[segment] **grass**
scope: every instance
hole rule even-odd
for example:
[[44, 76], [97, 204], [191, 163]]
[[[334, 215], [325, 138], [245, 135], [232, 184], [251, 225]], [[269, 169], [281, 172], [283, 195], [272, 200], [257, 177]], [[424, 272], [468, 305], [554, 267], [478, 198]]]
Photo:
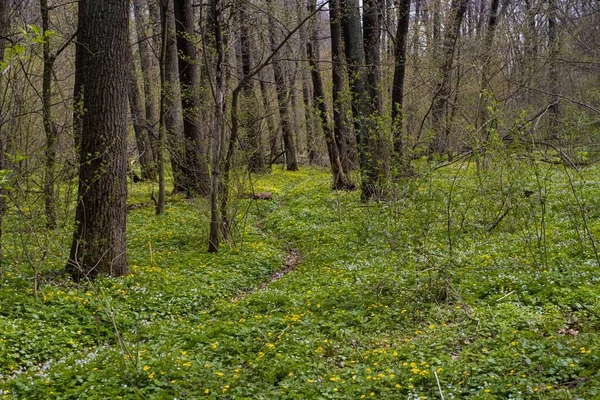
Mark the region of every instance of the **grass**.
[[[61, 269], [62, 240], [47, 243], [55, 257], [40, 262], [44, 275], [35, 300], [32, 269], [21, 260], [5, 260], [0, 285], [0, 389], [4, 398], [147, 398], [326, 399], [395, 398], [420, 399], [455, 398], [588, 399], [597, 397], [600, 379], [600, 270], [592, 240], [600, 235], [600, 170], [590, 167], [582, 177], [555, 165], [541, 165], [511, 160], [484, 174], [465, 162], [435, 171], [420, 165], [420, 178], [399, 184], [395, 201], [362, 204], [357, 193], [331, 193], [327, 171], [307, 168], [295, 173], [276, 171], [255, 181], [256, 191], [273, 191], [273, 202], [240, 200], [236, 240], [216, 255], [206, 254], [208, 215], [205, 202], [172, 198], [164, 217], [154, 217], [152, 208], [133, 209], [129, 215], [128, 254], [132, 275], [121, 279], [105, 278], [79, 287], [55, 272]], [[253, 290], [283, 266], [290, 248], [301, 254], [300, 263], [290, 272], [261, 290]], [[130, 202], [139, 204], [149, 197], [150, 186], [135, 186]]]

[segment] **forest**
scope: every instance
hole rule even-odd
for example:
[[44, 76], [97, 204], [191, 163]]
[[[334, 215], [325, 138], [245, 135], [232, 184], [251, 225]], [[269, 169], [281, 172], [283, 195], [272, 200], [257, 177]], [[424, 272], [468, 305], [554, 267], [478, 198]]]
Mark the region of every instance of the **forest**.
[[589, 0], [0, 0], [0, 399], [596, 399], [600, 393], [600, 3]]

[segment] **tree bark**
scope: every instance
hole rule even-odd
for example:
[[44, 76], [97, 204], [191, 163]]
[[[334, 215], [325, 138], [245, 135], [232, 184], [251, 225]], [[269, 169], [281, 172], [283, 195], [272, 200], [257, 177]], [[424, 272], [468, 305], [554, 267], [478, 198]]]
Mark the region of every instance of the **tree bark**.
[[367, 119], [371, 116], [373, 108], [368, 96], [364, 70], [365, 64], [365, 58], [358, 0], [344, 0], [340, 1], [342, 13], [342, 24], [348, 77], [350, 82], [351, 102], [354, 125], [359, 156], [359, 162], [361, 173], [361, 200], [366, 201], [372, 199], [377, 195], [376, 183], [378, 174], [373, 150], [371, 133]]
[[[56, 202], [55, 181], [55, 175], [58, 139], [58, 132], [55, 124], [53, 120], [52, 109], [52, 78], [54, 62], [57, 57], [51, 52], [49, 39], [46, 39], [43, 44], [43, 62], [42, 85], [42, 109], [44, 129], [46, 136], [45, 161], [44, 194], [45, 205], [46, 223], [47, 228], [52, 230], [56, 228], [57, 220]], [[46, 36], [46, 33], [49, 29], [49, 12], [47, 0], [40, 0], [40, 6], [42, 21], [42, 35]]]
[[174, 0], [174, 6], [177, 36], [177, 46], [180, 54], [179, 63], [180, 82], [182, 90], [182, 106], [184, 122], [184, 126], [186, 169], [186, 190], [189, 196], [195, 195], [206, 196], [210, 194], [210, 179], [208, 171], [208, 163], [206, 149], [206, 138], [199, 120], [201, 102], [199, 90], [200, 80], [197, 55], [195, 45], [191, 39], [194, 35], [194, 25], [193, 12], [191, 0]]
[[456, 44], [459, 36], [461, 23], [469, 0], [452, 0], [449, 12], [449, 17], [445, 34], [443, 48], [443, 60], [440, 69], [440, 80], [438, 84], [432, 107], [432, 118], [434, 133], [434, 138], [430, 145], [429, 150], [431, 154], [442, 154], [448, 151], [450, 130], [449, 123], [446, 117], [449, 98], [451, 93], [451, 75]]
[[[7, 41], [4, 39], [7, 35], [10, 21], [9, 18], [10, 0], [0, 0], [0, 60], [3, 60]], [[3, 170], [7, 168], [6, 157], [5, 152], [7, 140], [7, 131], [3, 128], [6, 122], [3, 117], [3, 110], [0, 109], [0, 170]], [[3, 228], [3, 222], [6, 206], [6, 192], [4, 188], [0, 188], [0, 263], [3, 259], [3, 248], [2, 244]], [[4, 84], [4, 74], [0, 73], [0, 89]]]
[[351, 171], [354, 167], [355, 163], [350, 154], [350, 138], [349, 129], [346, 119], [346, 103], [344, 97], [345, 86], [344, 67], [344, 51], [342, 39], [342, 29], [340, 11], [340, 0], [332, 0], [329, 7], [331, 40], [332, 74], [332, 86], [333, 108], [334, 132], [335, 140], [342, 163], [344, 171]]
[[183, 133], [183, 124], [181, 92], [179, 82], [178, 52], [177, 47], [175, 27], [175, 20], [173, 6], [173, 0], [168, 0], [167, 25], [167, 43], [165, 65], [165, 77], [166, 81], [165, 96], [166, 105], [165, 120], [165, 125], [169, 150], [169, 158], [174, 179], [173, 193], [186, 193], [185, 184], [186, 176], [184, 167], [185, 159], [185, 141]]
[[559, 72], [557, 62], [559, 51], [559, 42], [557, 30], [558, 16], [557, 0], [547, 0], [548, 4], [547, 10], [548, 14], [548, 42], [549, 50], [548, 73], [550, 98], [549, 100], [551, 105], [549, 109], [549, 131], [547, 135], [549, 139], [554, 139], [558, 138], [557, 130], [561, 112], [559, 102]]
[[[264, 172], [265, 167], [262, 141], [257, 116], [258, 110], [255, 105], [254, 84], [251, 79], [246, 79], [243, 86], [243, 98], [242, 103], [246, 104], [243, 114], [243, 125], [246, 129], [248, 146], [248, 168], [251, 173], [259, 173]], [[248, 24], [248, 18], [247, 9], [249, 0], [239, 0], [239, 6], [238, 13], [240, 28], [240, 38], [242, 69], [242, 77], [249, 77], [252, 66], [252, 59], [251, 55], [252, 47], [250, 30]]]
[[404, 117], [403, 113], [404, 101], [404, 87], [407, 58], [407, 40], [410, 17], [410, 12], [411, 0], [400, 0], [398, 11], [398, 23], [395, 42], [395, 63], [392, 93], [392, 118], [394, 137], [394, 151], [396, 164], [396, 168], [400, 168], [404, 158], [403, 138], [404, 130]]
[[166, 142], [166, 124], [167, 90], [166, 67], [168, 32], [168, 18], [169, 0], [160, 0], [160, 30], [161, 34], [159, 63], [160, 83], [160, 99], [159, 122], [159, 127], [157, 149], [157, 163], [158, 169], [159, 191], [158, 197], [156, 203], [156, 215], [163, 215], [165, 211], [166, 191], [164, 162]]
[[[221, 159], [222, 132], [224, 121], [224, 108], [225, 104], [224, 93], [224, 50], [222, 30], [222, 0], [214, 0], [213, 18], [214, 20], [214, 44], [216, 52], [215, 116], [213, 126], [211, 151], [212, 149], [211, 188], [210, 195], [211, 217], [208, 247], [208, 252], [213, 253], [217, 253], [219, 248], [220, 236], [223, 228], [227, 229], [229, 227], [222, 227], [223, 223], [227, 224], [227, 203], [228, 179], [224, 179], [221, 203], [219, 201], [219, 195], [221, 191], [220, 172], [221, 174]], [[229, 174], [229, 166], [225, 166], [226, 173]], [[232, 137], [229, 142], [235, 142], [236, 138]], [[230, 151], [232, 151], [230, 144]]]
[[498, 16], [499, 0], [491, 0], [490, 9], [490, 13], [483, 44], [482, 57], [481, 56], [480, 89], [479, 99], [476, 122], [478, 130], [483, 130], [483, 134], [481, 142], [483, 145], [478, 149], [480, 157], [476, 159], [479, 167], [487, 168], [489, 163], [488, 156], [485, 148], [485, 144], [488, 140], [490, 134], [497, 125], [493, 115], [491, 115], [488, 108], [492, 99], [496, 98], [491, 87], [489, 71], [491, 64], [492, 47], [498, 20]]
[[[287, 99], [288, 91], [286, 87], [285, 76], [279, 55], [275, 55], [272, 59], [272, 63], [279, 107], [279, 111], [284, 148], [286, 159], [286, 169], [289, 171], [297, 171], [298, 167], [295, 144], [292, 136], [290, 115], [288, 110]], [[273, 52], [278, 45], [276, 27], [277, 22], [271, 13], [269, 16], [269, 38], [271, 50]], [[273, 0], [267, 0], [268, 7], [274, 12], [272, 5]]]
[[[83, 103], [85, 91], [83, 84], [83, 68], [82, 63], [83, 55], [86, 50], [83, 46], [80, 40], [81, 32], [77, 32], [75, 62], [75, 70], [73, 94], [73, 136], [75, 151], [75, 157], [78, 164], [81, 161], [79, 157], [81, 153], [81, 139], [83, 118], [84, 112]], [[85, 17], [84, 13], [86, 9], [87, 0], [79, 0], [78, 7], [78, 21], [84, 19]]]
[[382, 116], [383, 100], [380, 88], [381, 72], [381, 48], [380, 31], [381, 29], [379, 17], [380, 11], [378, 0], [364, 0], [363, 17], [363, 38], [365, 59], [366, 77], [366, 82], [370, 99], [370, 111], [369, 116], [374, 117]]
[[119, 276], [127, 274], [126, 249], [126, 200], [127, 192], [126, 175], [127, 171], [126, 148], [127, 127], [126, 122], [127, 104], [128, 19], [128, 3], [121, 0], [86, 0], [84, 10], [80, 14], [78, 39], [84, 50], [81, 54], [81, 82], [86, 91], [83, 100], [84, 115], [82, 120], [81, 157], [75, 231], [69, 259], [66, 268], [75, 280], [92, 279], [100, 274]]
[[[339, 154], [338, 148], [333, 131], [329, 122], [329, 116], [327, 108], [322, 79], [318, 63], [319, 54], [318, 45], [317, 29], [313, 25], [310, 35], [310, 39], [306, 44], [306, 51], [310, 69], [313, 86], [314, 100], [315, 104], [325, 136], [332, 174], [333, 186], [334, 190], [355, 190], [355, 184], [348, 179], [343, 168]], [[313, 13], [316, 8], [316, 0], [308, 0], [308, 11]]]
[[[318, 163], [318, 157], [316, 133], [316, 128], [314, 119], [313, 104], [316, 99], [316, 95], [313, 90], [311, 94], [311, 88], [309, 84], [310, 78], [311, 80], [309, 69], [305, 68], [305, 65], [301, 65], [301, 71], [302, 95], [304, 110], [304, 117], [308, 158], [308, 162], [312, 165]], [[308, 37], [307, 30], [303, 25], [299, 30], [300, 42], [306, 49], [312, 39]], [[305, 16], [305, 4], [301, 0], [297, 0], [296, 4], [298, 17], [298, 21], [301, 21], [303, 16]], [[317, 14], [314, 19], [309, 22], [308, 27], [308, 31], [312, 32], [316, 32], [314, 28], [318, 21]], [[308, 0], [307, 7], [310, 13], [312, 1]]]
[[269, 91], [265, 78], [266, 69], [265, 67], [259, 78], [259, 84], [264, 110], [266, 114], [266, 121], [268, 130], [269, 152], [269, 158], [272, 164], [280, 152], [279, 137], [274, 118]]
[[[157, 162], [157, 150], [158, 136], [157, 127], [159, 121], [156, 91], [153, 86], [153, 82], [157, 81], [154, 59], [153, 58], [153, 51], [150, 39], [146, 31], [150, 22], [150, 18], [146, 14], [145, 2], [142, 0], [133, 0], [135, 19], [135, 23], [142, 75], [146, 121], [146, 125], [147, 135], [152, 146], [152, 153], [155, 163]], [[156, 175], [149, 179], [156, 179]]]
[[146, 118], [143, 103], [142, 95], [139, 87], [137, 74], [133, 57], [130, 51], [128, 61], [128, 78], [129, 83], [128, 88], [128, 96], [131, 115], [141, 167], [141, 176], [143, 180], [148, 179], [152, 180], [156, 179], [157, 173], [156, 166], [154, 160], [152, 148], [150, 144], [146, 127]]

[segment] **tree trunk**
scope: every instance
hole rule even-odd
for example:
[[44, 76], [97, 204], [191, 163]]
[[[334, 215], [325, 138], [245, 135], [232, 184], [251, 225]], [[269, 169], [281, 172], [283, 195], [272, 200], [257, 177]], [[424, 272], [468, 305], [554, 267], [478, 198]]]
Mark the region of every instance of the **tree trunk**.
[[403, 113], [404, 101], [404, 86], [407, 57], [407, 40], [410, 17], [410, 12], [411, 0], [400, 0], [398, 11], [398, 23], [395, 42], [395, 64], [392, 93], [392, 118], [394, 137], [394, 152], [396, 164], [396, 168], [401, 168], [404, 161], [403, 135], [404, 133], [404, 117]]
[[376, 185], [377, 169], [375, 165], [374, 155], [371, 143], [371, 134], [367, 120], [371, 115], [373, 108], [368, 98], [367, 87], [365, 80], [365, 74], [363, 70], [365, 65], [365, 58], [361, 28], [359, 5], [357, 0], [342, 0], [341, 4], [342, 16], [342, 24], [348, 77], [350, 82], [350, 90], [352, 98], [352, 111], [359, 157], [359, 162], [361, 173], [361, 199], [365, 201], [374, 198], [377, 193]]
[[382, 115], [383, 104], [383, 100], [380, 88], [381, 72], [381, 50], [380, 29], [381, 31], [379, 16], [380, 11], [379, 7], [378, 0], [364, 0], [363, 17], [363, 37], [365, 60], [366, 80], [370, 101], [370, 112], [368, 116], [377, 118]]
[[[225, 89], [224, 80], [224, 48], [222, 30], [222, 0], [214, 0], [213, 19], [214, 17], [214, 43], [216, 54], [215, 113], [212, 136], [212, 157], [211, 180], [210, 202], [211, 210], [211, 217], [208, 248], [208, 252], [217, 254], [219, 247], [221, 229], [223, 228], [222, 223], [227, 223], [227, 203], [228, 179], [224, 179], [221, 205], [219, 202], [219, 193], [221, 190], [220, 175], [221, 169], [221, 153], [222, 131], [224, 123], [224, 110], [225, 102], [224, 93]], [[235, 142], [237, 138], [231, 136], [230, 143]], [[229, 166], [225, 166], [227, 175], [229, 172]], [[233, 151], [230, 144], [230, 151]]]
[[354, 163], [350, 154], [350, 136], [348, 127], [346, 121], [346, 103], [344, 99], [344, 88], [345, 84], [344, 71], [344, 52], [342, 38], [342, 29], [340, 11], [340, 0], [332, 0], [329, 7], [331, 39], [332, 77], [332, 88], [333, 106], [334, 132], [335, 140], [342, 163], [344, 171], [349, 171], [354, 169]]
[[197, 55], [195, 46], [191, 38], [194, 34], [194, 25], [193, 12], [191, 0], [174, 0], [174, 5], [177, 36], [177, 44], [179, 52], [179, 69], [182, 94], [182, 106], [184, 122], [184, 128], [186, 163], [186, 190], [189, 196], [196, 194], [202, 196], [207, 196], [210, 192], [210, 178], [208, 172], [208, 163], [206, 151], [206, 138], [199, 120], [201, 102], [199, 90], [200, 80]]
[[[316, 98], [316, 94], [311, 92], [309, 81], [311, 79], [309, 70], [302, 63], [301, 70], [302, 95], [304, 110], [304, 117], [308, 158], [308, 162], [312, 165], [318, 163], [318, 158], [316, 132], [313, 109], [313, 102]], [[302, 26], [299, 31], [300, 41], [306, 49], [311, 40], [308, 36], [306, 27]], [[296, 4], [298, 17], [299, 23], [305, 15], [305, 5], [301, 0], [297, 0]], [[308, 30], [312, 32], [316, 23], [318, 23], [317, 14], [314, 19], [309, 22]], [[312, 0], [308, 0], [308, 10], [311, 11]]]
[[161, 35], [159, 63], [160, 83], [160, 96], [159, 127], [157, 149], [157, 163], [158, 169], [159, 191], [158, 198], [156, 202], [156, 215], [163, 215], [165, 211], [166, 191], [164, 161], [164, 153], [166, 145], [166, 119], [167, 95], [166, 64], [167, 52], [168, 30], [168, 20], [169, 0], [160, 0], [160, 28]]
[[[84, 112], [83, 103], [85, 90], [83, 84], [83, 74], [82, 61], [83, 55], [86, 50], [82, 45], [80, 39], [81, 33], [78, 31], [75, 46], [76, 50], [75, 59], [75, 70], [73, 94], [73, 136], [75, 151], [75, 157], [78, 164], [81, 161], [79, 157], [81, 153], [81, 139], [83, 118]], [[86, 9], [87, 0], [79, 0], [78, 7], [78, 21], [84, 19], [85, 17], [84, 13]]]
[[129, 88], [128, 92], [129, 104], [136, 141], [141, 167], [141, 176], [143, 180], [148, 179], [152, 180], [156, 179], [157, 172], [152, 150], [149, 140], [146, 128], [146, 121], [141, 92], [138, 84], [138, 80], [133, 57], [130, 51], [128, 61], [128, 72]]
[[[53, 120], [52, 109], [52, 78], [55, 55], [51, 53], [49, 40], [45, 40], [43, 46], [42, 99], [42, 110], [44, 126], [46, 137], [45, 160], [44, 194], [45, 204], [46, 224], [49, 229], [55, 229], [57, 222], [55, 180], [56, 161], [58, 141], [58, 132], [55, 124]], [[45, 36], [50, 26], [47, 0], [40, 0], [40, 7], [42, 19], [42, 35]]]
[[[248, 140], [248, 168], [251, 173], [263, 173], [265, 168], [262, 141], [257, 116], [259, 111], [255, 105], [254, 85], [252, 79], [246, 79], [243, 86], [243, 98], [242, 103], [245, 105], [243, 113], [243, 125], [246, 129]], [[242, 77], [247, 77], [251, 74], [252, 60], [251, 54], [252, 46], [250, 32], [248, 21], [247, 9], [249, 0], [240, 0], [238, 13], [240, 28], [240, 38], [242, 69]]]
[[[313, 86], [314, 100], [325, 136], [332, 174], [333, 182], [333, 188], [336, 190], [354, 190], [356, 185], [347, 178], [340, 159], [338, 147], [336, 143], [335, 137], [330, 125], [328, 113], [321, 75], [317, 61], [319, 57], [318, 45], [317, 28], [313, 27], [310, 33], [310, 40], [306, 43], [307, 53]], [[308, 0], [308, 11], [313, 13], [316, 8], [316, 0]]]
[[[155, 65], [153, 61], [153, 51], [150, 40], [146, 31], [149, 25], [150, 19], [146, 14], [145, 2], [142, 0], [133, 0], [135, 19], [135, 27], [136, 29], [142, 76], [145, 105], [146, 123], [147, 134], [152, 146], [152, 154], [155, 162], [157, 162], [157, 146], [158, 136], [157, 129], [158, 124], [157, 99], [153, 85], [156, 80]], [[154, 175], [151, 179], [157, 179]]]
[[442, 154], [448, 151], [450, 130], [449, 123], [446, 117], [449, 98], [451, 93], [451, 75], [456, 44], [458, 39], [462, 20], [469, 0], [452, 0], [449, 12], [449, 17], [445, 34], [443, 49], [443, 60], [440, 69], [440, 78], [432, 105], [432, 118], [434, 133], [434, 137], [429, 148], [430, 153], [435, 154]]
[[487, 109], [490, 104], [490, 100], [495, 97], [490, 84], [490, 78], [489, 71], [491, 64], [492, 47], [498, 20], [498, 16], [499, 0], [491, 0], [490, 13], [486, 31], [483, 44], [481, 71], [480, 82], [480, 94], [477, 119], [478, 129], [484, 129], [485, 133], [482, 141], [485, 143], [491, 129], [495, 126], [495, 122], [490, 119], [492, 117]]
[[166, 81], [165, 96], [166, 104], [165, 125], [169, 150], [169, 158], [174, 179], [173, 193], [186, 193], [185, 184], [186, 176], [184, 167], [185, 159], [185, 140], [183, 134], [183, 122], [181, 92], [179, 82], [178, 54], [175, 29], [175, 21], [173, 7], [173, 0], [168, 0], [167, 25], [167, 43], [165, 65], [165, 77]]
[[[0, 0], [0, 60], [3, 60], [7, 41], [4, 39], [7, 35], [10, 21], [9, 20], [9, 6], [10, 0]], [[5, 152], [7, 140], [7, 131], [3, 128], [6, 122], [3, 118], [3, 110], [0, 109], [0, 170], [7, 169]], [[3, 248], [2, 244], [3, 226], [3, 222], [6, 206], [6, 192], [4, 188], [0, 188], [0, 263], [3, 259]], [[4, 74], [0, 73], [0, 88], [3, 87]]]
[[85, 50], [81, 54], [81, 82], [86, 91], [83, 100], [84, 113], [82, 123], [81, 158], [75, 230], [69, 260], [66, 268], [75, 280], [92, 279], [100, 274], [119, 276], [127, 274], [126, 249], [126, 206], [127, 186], [126, 182], [127, 164], [126, 155], [127, 121], [128, 37], [128, 3], [121, 0], [86, 0], [84, 10], [80, 15], [78, 40]]
[[269, 158], [271, 163], [273, 163], [280, 152], [279, 140], [279, 136], [274, 119], [273, 111], [271, 105], [271, 101], [267, 84], [264, 77], [267, 70], [266, 67], [260, 75], [259, 83], [264, 110], [266, 114], [266, 119], [268, 131], [269, 149]]
[[[294, 171], [298, 170], [298, 165], [296, 155], [296, 149], [292, 134], [290, 117], [288, 109], [287, 100], [288, 91], [286, 87], [285, 77], [279, 54], [272, 58], [272, 63], [279, 107], [281, 126], [284, 148], [286, 159], [286, 167], [288, 171]], [[277, 46], [276, 20], [270, 13], [269, 20], [269, 38], [271, 50], [274, 51]], [[274, 11], [272, 4], [273, 0], [267, 0], [267, 4], [272, 13]]]
[[557, 31], [558, 13], [557, 4], [557, 0], [548, 0], [548, 5], [547, 9], [548, 15], [548, 40], [549, 54], [548, 75], [550, 96], [549, 119], [549, 131], [547, 135], [549, 139], [554, 139], [558, 138], [558, 134], [557, 130], [561, 112], [559, 102], [559, 74], [557, 62], [559, 51], [559, 41]]

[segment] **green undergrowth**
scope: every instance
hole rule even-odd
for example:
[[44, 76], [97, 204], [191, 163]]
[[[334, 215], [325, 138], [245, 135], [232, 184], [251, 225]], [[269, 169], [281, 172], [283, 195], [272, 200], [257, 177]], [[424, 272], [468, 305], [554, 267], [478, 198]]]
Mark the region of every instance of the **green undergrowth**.
[[[274, 192], [274, 201], [240, 200], [235, 241], [223, 246], [219, 255], [206, 254], [207, 211], [205, 202], [171, 198], [165, 217], [156, 217], [148, 206], [129, 212], [128, 255], [132, 275], [119, 279], [104, 279], [78, 287], [59, 274], [59, 264], [46, 265], [38, 290], [34, 292], [32, 272], [21, 262], [4, 264], [0, 292], [0, 386], [6, 398], [86, 398], [359, 399], [363, 398], [448, 399], [588, 399], [600, 397], [600, 270], [595, 241], [600, 235], [600, 171], [591, 167], [580, 174], [555, 165], [541, 165], [512, 160], [483, 173], [467, 162], [435, 170], [419, 165], [419, 178], [398, 183], [391, 200], [361, 204], [358, 193], [330, 192], [328, 171], [307, 168], [295, 173], [276, 171], [257, 180], [255, 190]], [[301, 255], [298, 265], [279, 279], [268, 282], [292, 248]], [[144, 202], [151, 188], [139, 186], [130, 203]]]

